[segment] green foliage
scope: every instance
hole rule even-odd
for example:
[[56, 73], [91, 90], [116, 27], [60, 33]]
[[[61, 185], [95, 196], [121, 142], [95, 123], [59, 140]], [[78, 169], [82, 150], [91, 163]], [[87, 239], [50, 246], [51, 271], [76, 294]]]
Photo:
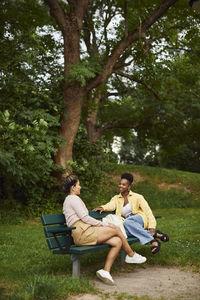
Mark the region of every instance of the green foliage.
[[119, 153], [121, 163], [140, 165], [145, 165], [154, 166], [158, 165], [158, 152], [156, 149], [156, 145], [153, 140], [148, 140], [147, 137], [145, 141], [144, 141], [139, 137], [137, 136], [135, 132], [131, 131], [130, 132], [130, 137], [122, 139], [121, 145]]
[[66, 78], [70, 81], [74, 81], [75, 80], [79, 83], [81, 87], [84, 87], [85, 86], [88, 79], [91, 79], [95, 77], [96, 75], [101, 73], [102, 72], [102, 68], [97, 59], [95, 58], [91, 60], [83, 60], [80, 62], [75, 63], [71, 65], [69, 65], [70, 70], [69, 73], [69, 78]]
[[[200, 124], [199, 117], [200, 113], [199, 94], [200, 66], [198, 62], [199, 53], [195, 55], [195, 50], [188, 53], [179, 55], [174, 54], [170, 62], [167, 58], [158, 63], [152, 62], [150, 58], [144, 58], [142, 63], [144, 67], [143, 74], [143, 79], [138, 72], [133, 74], [133, 77], [140, 78], [143, 83], [148, 83], [151, 88], [157, 93], [155, 97], [151, 91], [146, 89], [142, 84], [137, 86], [134, 91], [130, 86], [130, 81], [121, 85], [114, 83], [119, 92], [123, 94], [126, 89], [126, 96], [122, 95], [120, 105], [116, 105], [124, 115], [120, 119], [119, 112], [114, 115], [118, 117], [118, 123], [127, 124], [126, 116], [134, 126], [137, 137], [130, 140], [131, 133], [127, 134], [126, 128], [126, 135], [121, 131], [115, 134], [124, 136], [121, 152], [121, 161], [132, 163], [153, 165], [154, 164], [165, 167], [196, 172], [200, 171], [199, 157], [200, 153], [199, 148], [200, 143], [199, 136]], [[107, 116], [110, 112], [110, 120], [113, 107], [110, 111], [108, 106]], [[127, 97], [131, 97], [130, 103], [126, 102]], [[104, 109], [102, 109], [100, 116], [104, 116]], [[151, 77], [152, 71], [156, 76]], [[129, 113], [126, 112], [129, 106]], [[123, 107], [122, 111], [119, 106]], [[196, 42], [191, 41], [192, 44]]]
[[[41, 212], [46, 205], [42, 200], [45, 194], [49, 202], [50, 200], [48, 194], [52, 190], [56, 188], [57, 182], [50, 176], [55, 167], [52, 158], [56, 151], [58, 146], [62, 141], [52, 129], [56, 127], [58, 123], [58, 120], [47, 113], [43, 110], [39, 109], [32, 113], [29, 111], [23, 111], [20, 116], [21, 118], [21, 122], [17, 122], [13, 115], [10, 115], [9, 111], [7, 110], [1, 114], [0, 122], [1, 144], [0, 154], [1, 176], [3, 180], [2, 186], [2, 198], [6, 200], [6, 207], [12, 207], [13, 197], [17, 201], [19, 198], [21, 203], [25, 203], [29, 205], [29, 213], [38, 214], [38, 207]], [[26, 116], [23, 120], [21, 116]]]
[[52, 34], [53, 29], [52, 22], [44, 6], [37, 1], [12, 1], [2, 0], [0, 6], [0, 25], [1, 31], [0, 38], [2, 46], [0, 64], [1, 71], [0, 90], [0, 166], [1, 170], [0, 179], [0, 185], [1, 207], [3, 206], [6, 211], [11, 209], [16, 213], [18, 207], [23, 204], [29, 207], [28, 213], [32, 215], [37, 215], [46, 209], [50, 211], [57, 206], [56, 202], [60, 194], [56, 180], [52, 176], [52, 172], [57, 168], [54, 164], [53, 157], [57, 150], [58, 146], [62, 144], [62, 139], [58, 136], [59, 118], [59, 114], [62, 106], [61, 101], [62, 97], [61, 82], [61, 70], [56, 60], [59, 58], [60, 50], [60, 43], [58, 38], [56, 42]]
[[[50, 156], [55, 153], [60, 139], [55, 136], [48, 136], [47, 134], [51, 127], [58, 125], [58, 121], [43, 111], [41, 110], [35, 111], [32, 114], [33, 121], [26, 120], [26, 125], [22, 125], [22, 122], [18, 123], [15, 120], [10, 114], [8, 110], [5, 110], [0, 116], [1, 123], [0, 126], [1, 143], [2, 147], [0, 154], [1, 165], [5, 171], [13, 176], [16, 176], [16, 183], [23, 184], [24, 178], [24, 167], [26, 170], [27, 181], [34, 183], [34, 176], [40, 173], [42, 177], [47, 175], [52, 168], [53, 162]], [[34, 119], [38, 113], [39, 116], [47, 117], [44, 119], [40, 118]], [[24, 114], [31, 116], [30, 111], [24, 112]], [[45, 162], [46, 167], [44, 169], [43, 162]]]

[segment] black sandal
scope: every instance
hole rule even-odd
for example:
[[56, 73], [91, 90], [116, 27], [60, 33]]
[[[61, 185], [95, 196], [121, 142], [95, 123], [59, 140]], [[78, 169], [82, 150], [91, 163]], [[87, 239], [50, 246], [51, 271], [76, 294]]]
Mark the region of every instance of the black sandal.
[[[164, 242], [168, 242], [169, 240], [169, 236], [166, 234], [165, 234], [158, 230], [157, 229], [154, 235], [154, 238], [159, 238], [160, 240]], [[163, 235], [161, 237], [157, 237], [159, 236], [157, 234]]]
[[157, 246], [155, 245], [153, 245], [151, 246], [152, 254], [155, 254], [159, 252], [161, 247], [161, 244], [158, 240], [154, 239], [151, 241], [151, 245], [153, 242], [157, 242]]

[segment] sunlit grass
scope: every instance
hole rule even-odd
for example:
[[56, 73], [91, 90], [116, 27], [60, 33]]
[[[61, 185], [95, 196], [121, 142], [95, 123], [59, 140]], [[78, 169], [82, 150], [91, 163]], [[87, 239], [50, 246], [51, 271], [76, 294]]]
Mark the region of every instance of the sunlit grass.
[[[68, 294], [87, 293], [97, 293], [93, 285], [96, 270], [103, 267], [108, 250], [83, 255], [81, 259], [81, 279], [75, 279], [71, 277], [71, 270], [72, 266], [69, 255], [53, 255], [47, 246], [42, 226], [39, 219], [26, 221], [26, 217], [19, 211], [12, 214], [2, 213], [0, 215], [0, 248], [1, 257], [0, 262], [0, 300], [30, 300], [49, 299], [53, 300], [62, 299], [66, 299]], [[112, 274], [123, 272], [132, 272], [134, 268], [148, 268], [148, 265], [181, 266], [187, 268], [191, 268], [195, 271], [200, 271], [200, 260], [199, 256], [200, 235], [199, 231], [200, 217], [200, 174], [140, 166], [114, 165], [106, 165], [109, 174], [114, 174], [113, 184], [110, 182], [101, 195], [101, 187], [98, 192], [101, 196], [101, 204], [107, 202], [118, 190], [117, 181], [121, 173], [126, 172], [134, 172], [139, 173], [143, 180], [133, 185], [133, 190], [143, 195], [149, 203], [152, 208], [154, 215], [160, 215], [163, 217], [157, 220], [157, 228], [170, 236], [170, 241], [162, 244], [160, 252], [154, 256], [151, 254], [150, 245], [141, 246], [138, 242], [132, 246], [137, 252], [147, 257], [147, 263], [143, 265], [133, 266], [126, 264], [122, 266], [119, 255], [114, 264], [112, 270]], [[163, 190], [159, 189], [159, 184], [163, 182], [167, 184], [178, 184], [181, 188], [179, 189], [171, 188]], [[127, 295], [119, 294], [114, 296], [121, 299]]]
[[[92, 283], [97, 269], [102, 267], [106, 257], [107, 251], [101, 251], [96, 253], [84, 255], [81, 260], [81, 279], [75, 279], [71, 278], [71, 262], [68, 255], [53, 255], [48, 249], [45, 239], [42, 227], [39, 222], [34, 224], [28, 222], [24, 225], [15, 225], [0, 226], [0, 249], [1, 253], [0, 268], [0, 291], [1, 299], [53, 299], [48, 296], [50, 292], [55, 296], [54, 299], [59, 299], [71, 293], [86, 293], [84, 292], [96, 293]], [[161, 209], [153, 211], [157, 215], [162, 215], [162, 219], [158, 219], [158, 228], [162, 231], [168, 233], [171, 240], [167, 243], [162, 243], [161, 251], [156, 255], [152, 257], [149, 245], [142, 246], [137, 243], [133, 245], [134, 249], [147, 257], [147, 266], [138, 266], [144, 268], [151, 264], [173, 266], [188, 266], [198, 270], [200, 266], [199, 251], [200, 232], [199, 234], [200, 209], [186, 208], [188, 209]], [[131, 272], [130, 265], [121, 266], [119, 256], [113, 267], [112, 272]], [[36, 297], [41, 289], [43, 291], [42, 298]]]

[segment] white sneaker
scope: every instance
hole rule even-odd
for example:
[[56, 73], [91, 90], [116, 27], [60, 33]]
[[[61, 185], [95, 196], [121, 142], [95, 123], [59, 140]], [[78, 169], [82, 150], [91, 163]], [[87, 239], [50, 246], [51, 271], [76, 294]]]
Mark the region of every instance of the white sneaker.
[[136, 253], [132, 256], [134, 257], [130, 257], [129, 255], [126, 255], [125, 262], [127, 263], [131, 263], [140, 264], [146, 262], [146, 257], [144, 257], [135, 252]]
[[102, 269], [98, 270], [96, 273], [97, 277], [103, 281], [105, 283], [110, 285], [114, 285], [114, 279], [113, 281], [112, 277], [109, 272]]

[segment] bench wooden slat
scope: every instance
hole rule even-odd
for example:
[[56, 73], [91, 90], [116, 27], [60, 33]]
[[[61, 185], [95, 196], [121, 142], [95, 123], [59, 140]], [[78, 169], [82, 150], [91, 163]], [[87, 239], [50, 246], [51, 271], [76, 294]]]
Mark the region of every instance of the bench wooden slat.
[[115, 211], [109, 212], [102, 212], [100, 215], [99, 211], [89, 210], [89, 215], [94, 218], [99, 220], [105, 217], [110, 214], [115, 214]]
[[43, 226], [58, 224], [65, 224], [66, 222], [64, 214], [60, 213], [56, 214], [53, 214], [43, 215], [42, 214], [41, 219]]
[[[45, 226], [57, 224], [65, 224], [66, 222], [64, 214], [60, 213], [56, 213], [58, 214], [51, 214], [43, 215], [42, 214], [41, 219], [43, 226]], [[96, 212], [92, 210], [90, 210], [89, 213], [90, 216], [96, 219], [101, 219], [105, 217], [109, 214], [113, 214], [116, 212], [104, 212], [100, 214], [98, 211]]]
[[54, 237], [54, 234], [52, 234], [57, 232], [60, 235], [64, 235], [69, 232], [73, 229], [77, 228], [75, 227], [66, 227], [66, 225], [56, 225], [58, 226], [54, 226], [44, 227], [45, 236], [48, 238], [50, 237]]

